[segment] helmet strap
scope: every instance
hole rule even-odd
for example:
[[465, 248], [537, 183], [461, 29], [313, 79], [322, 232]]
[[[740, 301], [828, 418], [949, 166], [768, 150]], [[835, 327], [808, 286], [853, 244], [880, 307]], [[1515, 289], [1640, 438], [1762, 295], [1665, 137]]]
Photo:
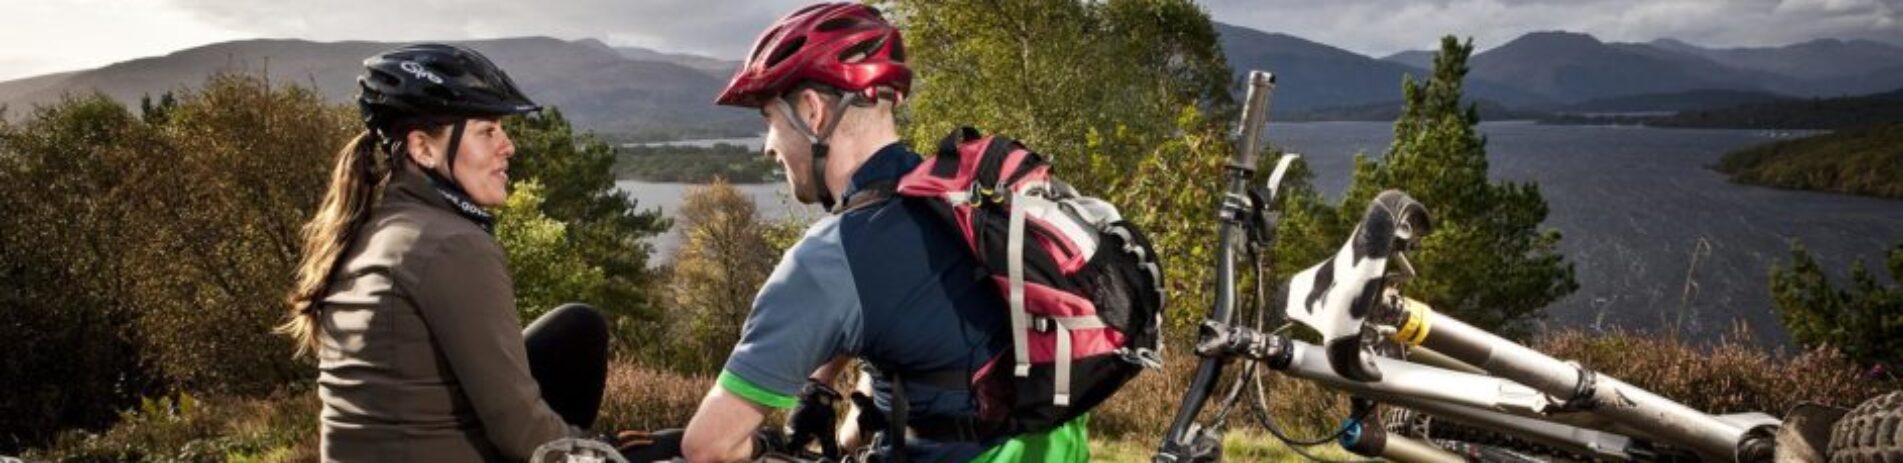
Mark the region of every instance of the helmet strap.
[[484, 210], [470, 199], [466, 191], [454, 177], [454, 162], [461, 138], [466, 128], [466, 120], [460, 120], [453, 123], [444, 158], [444, 166], [448, 172], [447, 176], [433, 169], [421, 168], [427, 179], [442, 197], [450, 203], [459, 214], [475, 223], [486, 232], [494, 233], [494, 218], [492, 214]]
[[454, 165], [462, 137], [466, 127], [466, 119], [457, 121], [453, 124], [446, 148], [445, 157], [445, 167], [448, 172], [448, 179], [450, 184], [454, 186], [458, 191], [462, 190], [460, 183], [456, 181], [454, 169]]
[[845, 111], [863, 97], [857, 93], [845, 93], [831, 106], [831, 110], [825, 116], [818, 131], [813, 131], [795, 111], [789, 99], [797, 97], [798, 91], [784, 98], [773, 99], [794, 128], [810, 142], [811, 168], [817, 198], [824, 210], [833, 211], [836, 201], [827, 182], [825, 168], [830, 149], [829, 141]]

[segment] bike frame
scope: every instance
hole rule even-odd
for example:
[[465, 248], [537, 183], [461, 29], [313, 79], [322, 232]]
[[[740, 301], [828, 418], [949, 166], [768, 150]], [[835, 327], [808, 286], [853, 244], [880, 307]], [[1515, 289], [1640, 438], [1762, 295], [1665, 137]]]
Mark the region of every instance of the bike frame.
[[[1251, 73], [1237, 149], [1227, 167], [1227, 188], [1220, 208], [1215, 299], [1201, 331], [1197, 352], [1203, 359], [1154, 460], [1160, 463], [1191, 459], [1191, 448], [1211, 430], [1199, 428], [1196, 421], [1228, 361], [1240, 357], [1286, 374], [1362, 397], [1480, 428], [1510, 434], [1562, 450], [1600, 459], [1647, 460], [1662, 457], [1650, 444], [1654, 442], [1685, 450], [1705, 461], [1771, 461], [1778, 420], [1762, 413], [1721, 416], [1706, 414], [1614, 378], [1544, 354], [1433, 311], [1428, 305], [1399, 296], [1397, 285], [1412, 275], [1389, 278], [1388, 292], [1361, 332], [1366, 343], [1384, 334], [1418, 355], [1425, 364], [1381, 356], [1370, 359], [1384, 373], [1379, 380], [1360, 381], [1347, 378], [1331, 369], [1327, 351], [1319, 346], [1246, 327], [1231, 326], [1236, 312], [1236, 253], [1248, 226], [1274, 226], [1247, 215], [1262, 208], [1247, 195], [1274, 79], [1268, 72]], [[1406, 461], [1438, 461], [1446, 458], [1391, 435], [1384, 437], [1406, 451], [1388, 456]], [[1409, 271], [1404, 254], [1396, 254], [1404, 273]]]

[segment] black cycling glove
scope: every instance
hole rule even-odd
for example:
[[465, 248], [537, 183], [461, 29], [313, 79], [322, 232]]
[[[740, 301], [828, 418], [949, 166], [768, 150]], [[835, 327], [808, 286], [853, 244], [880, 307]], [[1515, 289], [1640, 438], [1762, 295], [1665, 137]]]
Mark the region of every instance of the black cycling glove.
[[838, 392], [822, 382], [810, 378], [798, 395], [799, 400], [788, 419], [788, 449], [795, 451], [805, 449], [806, 445], [816, 440], [820, 443], [823, 455], [829, 458], [836, 459], [840, 457], [840, 450], [836, 440], [837, 403], [843, 398]]
[[629, 462], [647, 462], [671, 460], [682, 456], [682, 442], [683, 430], [677, 428], [654, 431], [621, 431], [614, 436], [614, 445]]

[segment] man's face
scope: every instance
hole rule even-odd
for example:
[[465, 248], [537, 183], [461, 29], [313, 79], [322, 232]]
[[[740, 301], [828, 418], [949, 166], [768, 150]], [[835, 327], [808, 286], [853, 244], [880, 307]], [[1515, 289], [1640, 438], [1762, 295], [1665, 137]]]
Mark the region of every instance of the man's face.
[[824, 180], [812, 178], [811, 154], [811, 143], [793, 124], [789, 117], [800, 117], [796, 114], [787, 114], [781, 109], [785, 107], [776, 103], [764, 105], [761, 112], [767, 123], [768, 129], [764, 145], [764, 153], [780, 164], [785, 171], [788, 183], [794, 194], [796, 200], [804, 204], [817, 203], [819, 199], [814, 182]]

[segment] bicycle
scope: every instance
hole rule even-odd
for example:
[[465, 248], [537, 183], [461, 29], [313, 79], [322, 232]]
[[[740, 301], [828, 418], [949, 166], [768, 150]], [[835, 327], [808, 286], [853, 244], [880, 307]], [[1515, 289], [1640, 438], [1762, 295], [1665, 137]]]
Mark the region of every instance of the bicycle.
[[[1358, 455], [1408, 462], [1590, 460], [1641, 461], [1824, 461], [1819, 455], [1836, 455], [1848, 462], [1903, 461], [1903, 391], [1874, 398], [1851, 410], [1804, 404], [1781, 420], [1763, 412], [1710, 415], [1574, 363], [1562, 361], [1441, 314], [1400, 292], [1414, 271], [1405, 256], [1432, 227], [1425, 206], [1397, 191], [1384, 192], [1373, 201], [1350, 241], [1336, 256], [1357, 269], [1321, 285], [1311, 276], [1306, 285], [1292, 284], [1287, 300], [1327, 309], [1295, 315], [1287, 305], [1283, 315], [1323, 333], [1323, 345], [1297, 340], [1280, 328], [1264, 330], [1270, 320], [1262, 251], [1272, 242], [1281, 182], [1299, 155], [1282, 155], [1263, 187], [1252, 186], [1263, 124], [1274, 83], [1272, 74], [1251, 72], [1238, 145], [1226, 168], [1228, 176], [1219, 215], [1216, 301], [1201, 324], [1195, 350], [1201, 362], [1152, 461], [1159, 463], [1220, 461], [1224, 428], [1247, 392], [1253, 396], [1248, 405], [1267, 431], [1302, 456], [1321, 461], [1301, 448], [1333, 442]], [[1294, 439], [1275, 422], [1261, 376], [1267, 369], [1346, 392], [1355, 397], [1349, 419], [1334, 432], [1315, 439]], [[612, 448], [578, 439], [549, 443], [550, 455], [565, 454], [569, 462], [626, 462]], [[824, 456], [804, 448], [781, 448], [760, 461], [810, 462], [866, 460], [865, 454]], [[1217, 390], [1223, 369], [1234, 359], [1246, 362], [1223, 394], [1213, 418], [1206, 423], [1196, 419]], [[1238, 302], [1238, 253], [1246, 254], [1255, 274], [1253, 296], [1246, 305]], [[1237, 324], [1238, 306], [1252, 306], [1253, 319]], [[1391, 406], [1387, 413], [1375, 415], [1378, 404]]]
[[[1294, 276], [1278, 320], [1287, 323], [1271, 330], [1262, 251], [1272, 242], [1278, 211], [1274, 210], [1282, 178], [1299, 155], [1283, 154], [1263, 187], [1252, 187], [1268, 104], [1275, 85], [1272, 73], [1252, 71], [1235, 150], [1226, 167], [1226, 189], [1220, 206], [1215, 300], [1199, 329], [1195, 352], [1202, 359], [1153, 462], [1220, 461], [1224, 428], [1248, 391], [1255, 397], [1248, 405], [1270, 434], [1304, 457], [1321, 460], [1302, 448], [1335, 441], [1354, 454], [1403, 461], [1539, 461], [1543, 458], [1631, 461], [1771, 461], [1782, 458], [1839, 454], [1851, 461], [1903, 461], [1903, 391], [1879, 397], [1852, 411], [1803, 405], [1782, 420], [1762, 412], [1710, 415], [1572, 362], [1562, 361], [1437, 312], [1401, 292], [1414, 273], [1406, 255], [1432, 227], [1426, 207], [1399, 191], [1382, 192], [1372, 203], [1347, 244], [1329, 260]], [[1314, 440], [1289, 437], [1270, 413], [1262, 376], [1265, 369], [1348, 393], [1354, 398], [1351, 416], [1334, 432]], [[1253, 319], [1238, 323], [1238, 257], [1254, 266]], [[1207, 423], [1197, 420], [1231, 360], [1246, 360]], [[1294, 339], [1283, 331], [1296, 322], [1322, 334], [1322, 346]], [[1377, 404], [1390, 405], [1389, 413], [1375, 415]]]

